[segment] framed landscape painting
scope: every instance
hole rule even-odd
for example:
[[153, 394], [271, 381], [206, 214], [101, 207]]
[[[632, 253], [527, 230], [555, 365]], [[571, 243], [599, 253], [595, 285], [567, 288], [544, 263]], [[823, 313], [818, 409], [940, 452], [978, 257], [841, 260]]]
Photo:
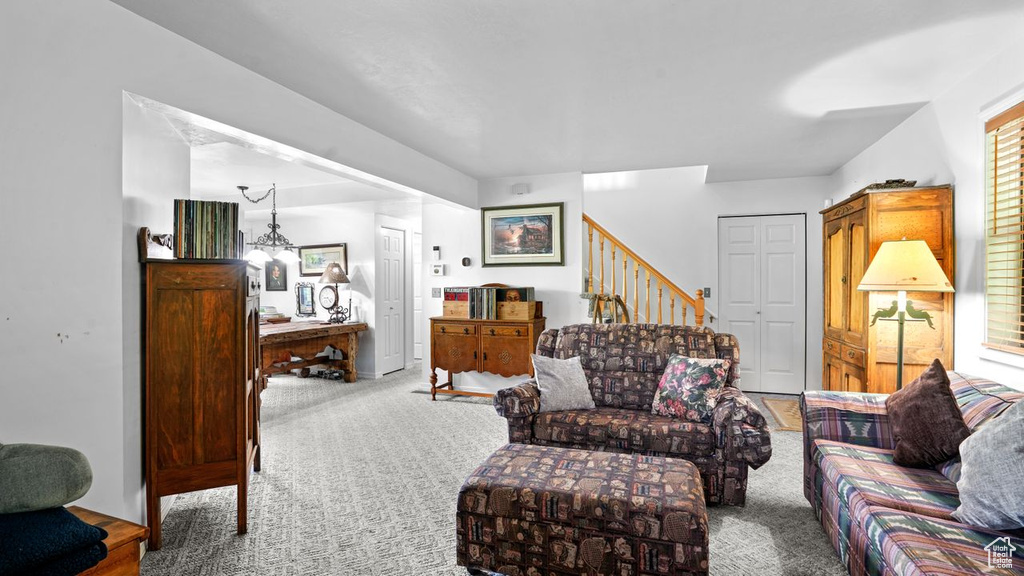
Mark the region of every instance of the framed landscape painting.
[[482, 263], [483, 267], [496, 266], [519, 266], [564, 265], [564, 203], [530, 205], [482, 208]]
[[321, 276], [330, 262], [338, 262], [347, 274], [348, 270], [347, 261], [347, 243], [334, 244], [300, 246], [299, 251], [299, 264], [300, 276]]

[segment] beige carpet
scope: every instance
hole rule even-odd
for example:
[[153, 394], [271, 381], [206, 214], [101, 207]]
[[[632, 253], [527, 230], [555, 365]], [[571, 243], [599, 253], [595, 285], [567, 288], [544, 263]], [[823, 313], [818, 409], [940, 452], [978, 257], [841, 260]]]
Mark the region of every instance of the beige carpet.
[[[231, 487], [178, 495], [163, 525], [164, 548], [144, 556], [142, 576], [464, 576], [467, 571], [455, 565], [455, 506], [458, 490], [467, 475], [493, 450], [508, 439], [505, 424], [485, 398], [439, 397], [431, 403], [427, 384], [418, 367], [375, 380], [360, 380], [355, 383], [275, 375], [263, 396], [263, 471], [251, 476], [248, 535], [235, 535], [235, 491]], [[772, 430], [773, 456], [762, 468], [750, 472], [747, 507], [717, 506], [709, 509], [711, 576], [838, 575], [846, 573], [803, 496], [801, 434]]]
[[772, 398], [766, 397], [761, 400], [775, 419], [778, 426], [774, 429], [782, 431], [802, 431], [802, 420], [798, 400], [785, 398]]

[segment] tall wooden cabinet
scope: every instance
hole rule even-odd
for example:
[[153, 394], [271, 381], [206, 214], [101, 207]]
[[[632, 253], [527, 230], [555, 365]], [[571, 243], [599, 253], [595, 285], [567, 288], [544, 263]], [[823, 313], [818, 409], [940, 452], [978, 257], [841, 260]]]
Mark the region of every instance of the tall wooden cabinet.
[[[827, 390], [890, 393], [896, 389], [897, 322], [880, 319], [871, 327], [872, 315], [879, 309], [890, 308], [897, 293], [859, 292], [857, 287], [869, 264], [883, 241], [907, 238], [925, 240], [955, 288], [952, 188], [945, 185], [932, 187], [864, 190], [823, 211], [824, 305], [823, 366], [823, 388]], [[908, 297], [917, 309], [927, 310], [932, 316], [933, 329], [924, 321], [908, 321], [905, 330], [903, 382], [910, 383], [937, 357], [947, 369], [953, 369], [953, 294], [908, 292]]]
[[145, 466], [148, 522], [151, 530], [149, 549], [161, 547], [160, 498], [167, 495], [231, 485], [237, 485], [237, 533], [247, 531], [247, 498], [249, 469], [259, 470], [259, 365], [259, 269], [240, 260], [145, 260], [145, 325], [144, 348], [145, 376]]

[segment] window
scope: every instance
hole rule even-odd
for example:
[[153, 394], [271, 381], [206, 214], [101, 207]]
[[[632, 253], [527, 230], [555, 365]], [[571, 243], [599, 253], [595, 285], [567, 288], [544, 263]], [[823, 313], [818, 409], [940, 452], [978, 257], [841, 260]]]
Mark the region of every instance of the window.
[[1024, 355], [1024, 101], [986, 122], [986, 295], [987, 307], [986, 346]]

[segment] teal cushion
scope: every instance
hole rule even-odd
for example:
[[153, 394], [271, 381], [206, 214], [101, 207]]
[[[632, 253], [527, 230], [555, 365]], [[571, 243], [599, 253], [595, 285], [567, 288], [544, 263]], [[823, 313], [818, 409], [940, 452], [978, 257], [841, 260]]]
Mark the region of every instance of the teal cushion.
[[0, 514], [27, 512], [63, 506], [84, 496], [91, 486], [92, 474], [88, 461], [82, 453], [70, 448], [31, 444], [0, 444]]
[[960, 479], [957, 483], [961, 504], [952, 515], [962, 523], [978, 527], [999, 530], [1012, 530], [1024, 527], [1024, 500], [1021, 496], [1021, 482], [1024, 477], [1024, 400], [1006, 410], [999, 416], [987, 422], [961, 444], [960, 453], [962, 462]]

